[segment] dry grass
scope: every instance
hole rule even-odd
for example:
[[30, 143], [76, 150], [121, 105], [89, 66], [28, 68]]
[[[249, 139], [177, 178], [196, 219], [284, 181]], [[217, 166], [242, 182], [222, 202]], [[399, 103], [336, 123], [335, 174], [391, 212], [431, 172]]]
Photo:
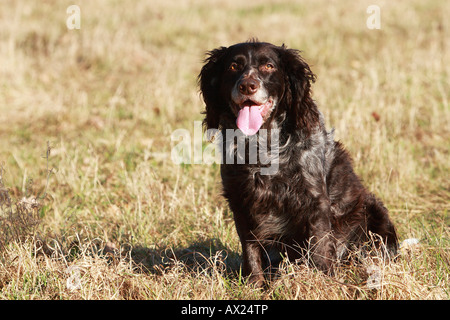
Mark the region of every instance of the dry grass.
[[[448, 1], [409, 2], [375, 1], [306, 1], [296, 4], [289, 1], [136, 1], [131, 3], [103, 1], [78, 1], [81, 11], [81, 30], [66, 29], [66, 9], [73, 2], [59, 1], [21, 1], [1, 1], [0, 9], [0, 162], [2, 166], [0, 190], [0, 299], [448, 299], [450, 294], [449, 146], [450, 120], [449, 98], [450, 80]], [[405, 250], [396, 262], [387, 263], [375, 257], [363, 261], [361, 265], [343, 267], [334, 278], [303, 265], [285, 264], [265, 291], [253, 290], [239, 275], [240, 247], [230, 212], [220, 194], [220, 175], [215, 165], [176, 165], [170, 160], [171, 134], [177, 128], [193, 129], [193, 121], [201, 120], [202, 101], [199, 97], [196, 80], [206, 50], [253, 38], [301, 49], [318, 77], [314, 88], [315, 98], [328, 121], [354, 157], [356, 169], [369, 188], [385, 201], [402, 239], [419, 238], [419, 245]], [[366, 7], [375, 3], [381, 7], [381, 30], [368, 30]], [[52, 148], [47, 161], [45, 152], [47, 140]], [[47, 177], [53, 167], [48, 186]]]

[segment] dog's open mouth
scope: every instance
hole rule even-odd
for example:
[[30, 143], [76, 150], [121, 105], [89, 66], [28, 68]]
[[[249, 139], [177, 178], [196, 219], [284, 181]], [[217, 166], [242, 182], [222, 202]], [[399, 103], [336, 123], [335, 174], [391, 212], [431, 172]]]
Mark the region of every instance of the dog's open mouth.
[[237, 109], [238, 113], [236, 123], [238, 128], [245, 134], [250, 136], [255, 134], [260, 128], [266, 119], [271, 110], [273, 106], [273, 100], [269, 98], [267, 101], [261, 103], [250, 99], [245, 100], [243, 103], [237, 105]]

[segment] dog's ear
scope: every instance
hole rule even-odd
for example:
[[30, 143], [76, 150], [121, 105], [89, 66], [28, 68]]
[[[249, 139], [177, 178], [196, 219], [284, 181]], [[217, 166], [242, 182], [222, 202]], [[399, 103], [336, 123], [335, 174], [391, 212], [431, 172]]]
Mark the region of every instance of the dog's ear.
[[223, 69], [223, 58], [227, 50], [227, 47], [220, 47], [209, 52], [204, 64], [198, 77], [199, 86], [206, 106], [204, 111], [205, 117], [203, 124], [206, 129], [218, 129], [219, 127], [220, 114], [224, 109], [224, 102], [220, 94], [220, 85]]
[[311, 83], [315, 82], [316, 77], [308, 65], [300, 55], [299, 51], [294, 49], [288, 49], [283, 45], [280, 51], [281, 60], [284, 68], [285, 76], [285, 99], [284, 103], [287, 111], [287, 119], [292, 130], [302, 130], [308, 137], [313, 129], [319, 125], [319, 120], [320, 114], [316, 105], [311, 96]]

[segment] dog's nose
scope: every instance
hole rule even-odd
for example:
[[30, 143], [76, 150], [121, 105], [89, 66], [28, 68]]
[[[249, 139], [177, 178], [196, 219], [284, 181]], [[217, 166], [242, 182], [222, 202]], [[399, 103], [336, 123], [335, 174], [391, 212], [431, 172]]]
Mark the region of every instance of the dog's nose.
[[239, 85], [239, 92], [245, 95], [251, 95], [255, 93], [259, 88], [259, 82], [254, 79], [250, 78], [244, 78]]

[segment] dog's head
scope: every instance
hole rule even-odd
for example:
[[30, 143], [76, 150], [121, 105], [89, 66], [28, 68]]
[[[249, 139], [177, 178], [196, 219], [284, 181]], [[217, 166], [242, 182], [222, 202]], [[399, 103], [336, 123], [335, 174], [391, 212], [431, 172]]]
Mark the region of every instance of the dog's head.
[[253, 135], [261, 128], [270, 128], [271, 121], [278, 118], [281, 126], [288, 130], [303, 130], [307, 136], [318, 123], [319, 119], [319, 113], [311, 97], [310, 87], [315, 78], [308, 65], [301, 57], [297, 50], [287, 49], [284, 45], [280, 47], [268, 43], [254, 42], [241, 43], [228, 47], [223, 47], [210, 51], [199, 76], [200, 87], [206, 106], [204, 124], [207, 129], [219, 128], [220, 120], [223, 115], [236, 119], [236, 126], [247, 135]]

